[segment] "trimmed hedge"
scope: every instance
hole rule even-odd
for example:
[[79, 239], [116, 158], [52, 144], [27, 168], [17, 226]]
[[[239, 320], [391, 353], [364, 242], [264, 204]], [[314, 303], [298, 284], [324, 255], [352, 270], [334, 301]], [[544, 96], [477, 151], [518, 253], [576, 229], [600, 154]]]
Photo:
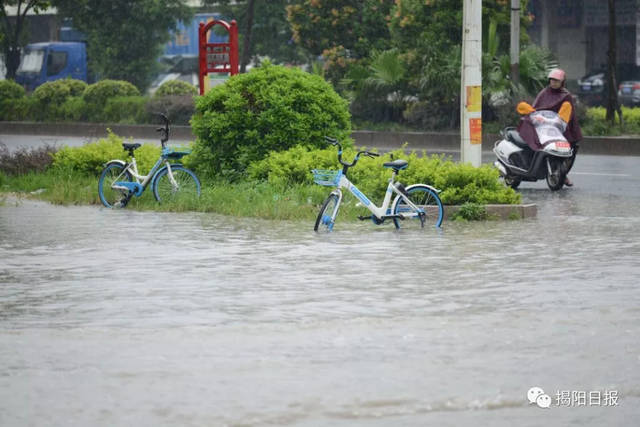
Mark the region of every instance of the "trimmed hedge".
[[246, 73], [233, 76], [223, 85], [217, 86], [196, 100], [196, 113], [190, 122], [197, 139], [194, 152], [199, 172], [209, 175], [222, 175], [228, 178], [238, 177], [251, 162], [262, 159], [271, 151], [285, 150], [297, 145], [309, 147], [318, 147], [325, 144], [323, 137], [328, 134], [343, 141], [348, 139], [351, 132], [350, 117], [348, 110], [348, 103], [337, 94], [332, 87], [319, 76], [310, 74], [295, 68], [287, 68], [267, 63]]
[[23, 87], [12, 80], [0, 80], [0, 100], [11, 99], [18, 99], [24, 97], [26, 93]]
[[11, 80], [0, 80], [0, 120], [22, 120], [27, 113], [29, 108], [28, 100], [25, 97], [25, 89], [20, 85]]
[[32, 95], [33, 101], [31, 116], [38, 120], [49, 121], [60, 121], [73, 120], [82, 117], [81, 112], [73, 109], [83, 107], [76, 101], [72, 101], [67, 104], [72, 98], [78, 100], [88, 85], [84, 82], [79, 80], [69, 79], [62, 79], [44, 83], [35, 89]]
[[154, 94], [155, 97], [171, 96], [180, 95], [190, 95], [194, 96], [198, 94], [196, 87], [186, 82], [178, 80], [172, 80], [164, 83], [158, 88]]
[[140, 96], [116, 96], [111, 98], [107, 99], [102, 115], [102, 121], [109, 123], [121, 123], [126, 124], [147, 123], [151, 122], [146, 110], [147, 98]]
[[165, 95], [167, 96], [153, 97], [146, 102], [145, 108], [148, 116], [152, 116], [160, 112], [165, 114], [173, 125], [188, 125], [195, 111], [195, 103], [194, 96], [190, 95]]
[[[394, 158], [403, 158], [409, 161], [409, 167], [399, 174], [399, 180], [406, 185], [417, 183], [429, 184], [441, 190], [440, 196], [444, 204], [476, 203], [481, 204], [516, 204], [521, 202], [521, 195], [510, 188], [505, 187], [499, 179], [498, 171], [490, 165], [484, 165], [478, 168], [465, 164], [456, 163], [441, 156], [421, 157], [415, 151], [406, 156], [401, 149], [374, 159], [362, 157], [356, 167], [349, 169], [349, 179], [374, 200], [383, 200], [391, 173], [389, 169], [383, 168], [382, 164]], [[335, 147], [312, 150], [298, 146], [286, 151], [270, 153], [264, 160], [253, 163], [247, 171], [250, 179], [265, 180], [277, 186], [284, 187], [300, 184], [313, 184], [311, 169], [330, 169], [337, 170], [341, 168], [337, 160], [337, 151]], [[356, 151], [348, 148], [342, 154], [348, 162], [355, 156]]]
[[104, 109], [107, 104], [108, 99], [118, 97], [141, 96], [139, 90], [133, 85], [127, 81], [115, 80], [107, 80], [100, 81], [88, 86], [85, 90], [82, 96], [85, 103], [86, 103], [87, 117], [89, 121], [100, 122], [105, 121]]

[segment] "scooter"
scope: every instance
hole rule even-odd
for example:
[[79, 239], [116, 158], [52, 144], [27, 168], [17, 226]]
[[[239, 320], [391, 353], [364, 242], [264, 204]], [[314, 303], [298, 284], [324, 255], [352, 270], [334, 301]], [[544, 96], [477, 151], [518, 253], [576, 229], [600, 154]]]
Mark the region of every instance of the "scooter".
[[[534, 182], [545, 178], [550, 191], [556, 191], [562, 188], [571, 165], [573, 150], [570, 144], [563, 135], [567, 125], [566, 121], [558, 113], [546, 110], [536, 111], [526, 103], [521, 103], [528, 107], [527, 111], [532, 111], [523, 119], [531, 121], [537, 133], [542, 148], [534, 151], [523, 139], [514, 127], [507, 127], [500, 132], [502, 139], [496, 142], [493, 150], [497, 157], [494, 164], [499, 171], [506, 185], [516, 189], [522, 181]], [[520, 105], [517, 111], [521, 111]]]

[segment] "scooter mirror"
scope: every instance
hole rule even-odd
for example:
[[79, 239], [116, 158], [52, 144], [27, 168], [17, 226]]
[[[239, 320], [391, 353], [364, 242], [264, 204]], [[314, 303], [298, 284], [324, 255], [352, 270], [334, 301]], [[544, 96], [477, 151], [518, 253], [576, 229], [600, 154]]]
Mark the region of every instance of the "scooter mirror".
[[558, 115], [566, 122], [564, 123], [568, 123], [571, 117], [572, 112], [572, 108], [571, 104], [567, 101], [565, 101], [561, 106], [560, 111], [559, 109]]
[[524, 102], [520, 102], [517, 106], [517, 112], [521, 115], [527, 115], [536, 111], [531, 105], [526, 102], [522, 101]]

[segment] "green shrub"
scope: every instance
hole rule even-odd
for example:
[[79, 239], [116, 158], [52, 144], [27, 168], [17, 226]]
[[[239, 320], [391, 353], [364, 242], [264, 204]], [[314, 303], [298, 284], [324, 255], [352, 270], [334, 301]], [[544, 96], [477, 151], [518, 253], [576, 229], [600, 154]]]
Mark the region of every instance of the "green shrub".
[[21, 98], [25, 96], [25, 90], [22, 86], [11, 80], [0, 80], [0, 100], [11, 99], [17, 99]]
[[488, 213], [484, 205], [468, 202], [466, 202], [461, 205], [459, 210], [453, 214], [451, 218], [452, 220], [467, 221], [474, 221], [485, 220], [489, 218]]
[[[440, 195], [443, 203], [455, 205], [467, 202], [481, 204], [515, 204], [521, 201], [520, 195], [512, 189], [504, 186], [499, 179], [498, 171], [488, 164], [478, 168], [465, 164], [456, 163], [441, 156], [421, 157], [416, 152], [406, 155], [400, 149], [374, 159], [362, 157], [355, 168], [349, 169], [349, 179], [371, 198], [378, 201], [383, 199], [391, 173], [389, 169], [381, 167], [383, 163], [395, 158], [403, 158], [409, 161], [409, 167], [400, 173], [399, 180], [406, 185], [421, 183], [431, 185], [442, 191]], [[330, 169], [337, 170], [341, 167], [337, 160], [337, 153], [334, 147], [317, 150], [310, 150], [304, 147], [295, 147], [287, 151], [270, 153], [266, 158], [251, 165], [247, 171], [249, 179], [266, 180], [275, 185], [284, 187], [299, 184], [313, 184], [311, 169]], [[343, 156], [349, 162], [355, 154], [354, 149], [345, 149]]]
[[320, 77], [306, 73], [298, 69], [266, 64], [247, 73], [233, 76], [225, 84], [212, 88], [206, 95], [196, 98], [196, 112], [191, 122], [197, 140], [194, 152], [198, 170], [204, 174], [219, 174], [229, 177], [237, 176], [253, 161], [262, 159], [271, 151], [285, 150], [297, 145], [317, 147], [325, 144], [323, 137], [328, 134], [346, 143], [351, 131], [347, 102], [340, 97], [327, 82]]
[[84, 121], [86, 118], [86, 104], [81, 96], [72, 96], [64, 101], [60, 108], [60, 113], [64, 121], [69, 121], [73, 122]]
[[21, 97], [23, 98], [11, 99], [4, 99], [0, 100], [0, 121], [15, 121], [26, 120], [30, 117], [30, 112], [34, 110], [35, 100], [30, 97]]
[[149, 119], [146, 110], [147, 98], [140, 96], [117, 96], [108, 99], [103, 111], [103, 120], [109, 123], [126, 123], [124, 124], [148, 123]]
[[26, 101], [25, 100], [25, 90], [23, 87], [11, 80], [0, 80], [0, 121], [7, 120], [22, 120], [28, 110]]
[[178, 80], [172, 80], [164, 83], [158, 88], [153, 97], [173, 96], [178, 95], [197, 95], [198, 93], [196, 87], [186, 82]]
[[[97, 174], [101, 172], [106, 162], [115, 159], [127, 160], [128, 153], [124, 151], [122, 145], [123, 139], [114, 134], [110, 131], [108, 137], [104, 139], [78, 147], [64, 147], [54, 154], [53, 165], [56, 168], [70, 170], [90, 174]], [[135, 155], [139, 171], [144, 174], [147, 173], [157, 160], [160, 154], [160, 147], [148, 144], [145, 144], [136, 150]]]
[[106, 79], [95, 83], [87, 87], [83, 94], [83, 99], [86, 103], [87, 115], [89, 121], [98, 122], [104, 121], [104, 108], [107, 104], [107, 100], [114, 97], [140, 96], [139, 90], [133, 85], [127, 81], [113, 80]]
[[189, 125], [189, 122], [195, 111], [195, 101], [193, 95], [166, 95], [168, 96], [154, 97], [149, 100], [146, 105], [146, 110], [148, 115], [153, 115], [159, 113], [165, 114], [169, 119], [172, 125]]
[[31, 96], [34, 100], [34, 104], [30, 115], [37, 120], [52, 121], [67, 120], [65, 113], [66, 109], [62, 105], [70, 98], [77, 98], [81, 96], [87, 86], [85, 82], [71, 79], [62, 79], [48, 82], [37, 87]]
[[602, 107], [587, 108], [584, 121], [582, 124], [583, 134], [593, 136], [612, 136], [624, 134], [640, 134], [640, 108], [636, 107], [632, 108], [622, 106], [621, 109], [623, 117], [623, 125], [619, 125], [617, 114], [615, 124], [611, 125], [606, 119], [606, 109]]

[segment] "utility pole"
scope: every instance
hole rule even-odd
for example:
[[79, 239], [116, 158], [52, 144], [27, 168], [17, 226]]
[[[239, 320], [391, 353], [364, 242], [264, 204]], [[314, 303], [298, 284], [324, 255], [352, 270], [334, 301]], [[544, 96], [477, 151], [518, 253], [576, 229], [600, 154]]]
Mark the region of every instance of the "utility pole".
[[461, 78], [461, 163], [470, 163], [478, 168], [481, 164], [482, 146], [482, 41], [482, 0], [464, 0], [463, 9], [463, 32]]
[[520, 48], [519, 44], [520, 38], [520, 0], [511, 0], [511, 28], [510, 47], [511, 69], [511, 76], [512, 82], [516, 84], [519, 83], [519, 62]]

